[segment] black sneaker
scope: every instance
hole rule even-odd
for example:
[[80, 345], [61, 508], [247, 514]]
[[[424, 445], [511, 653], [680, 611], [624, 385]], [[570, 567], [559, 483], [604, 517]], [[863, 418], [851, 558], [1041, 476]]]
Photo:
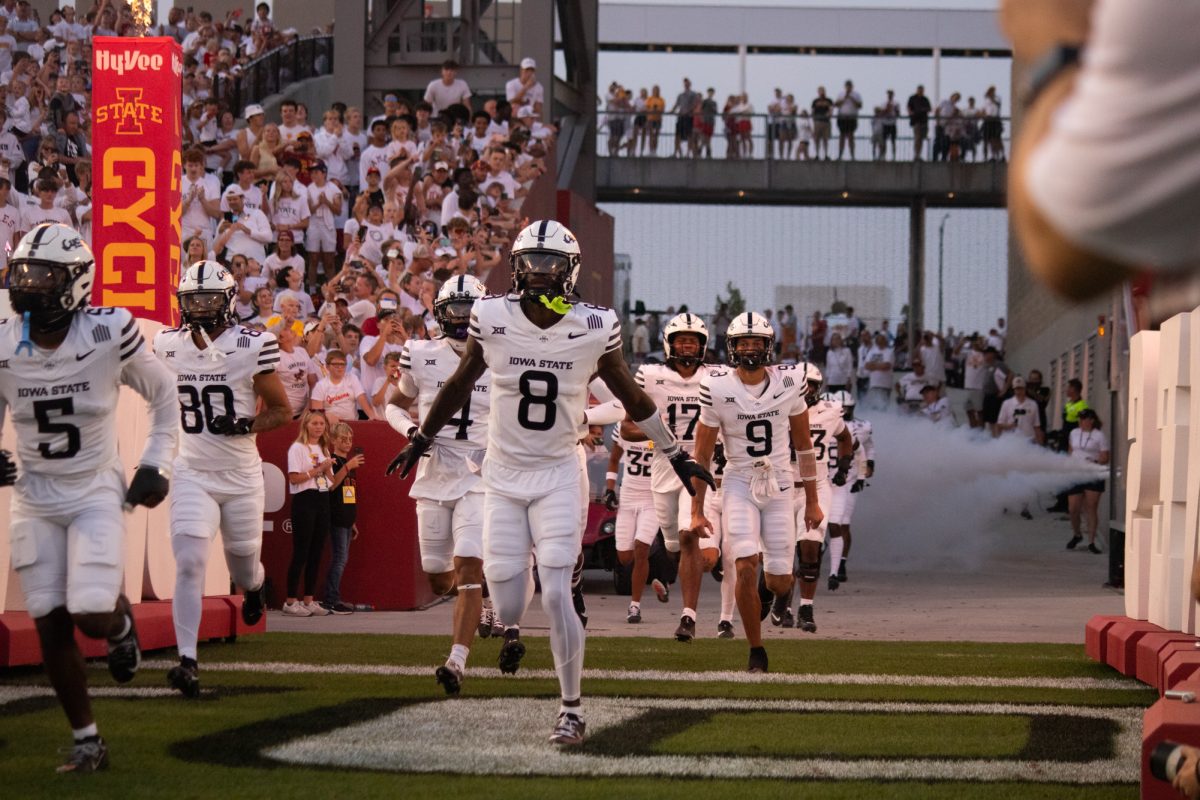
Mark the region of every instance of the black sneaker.
[[582, 718], [576, 714], [563, 712], [559, 715], [554, 729], [549, 740], [551, 743], [562, 746], [577, 746], [582, 744], [584, 740], [586, 725]]
[[799, 628], [806, 632], [815, 633], [817, 629], [814, 619], [813, 605], [812, 604], [799, 606]]
[[581, 622], [583, 627], [586, 629], [588, 622], [588, 618], [581, 582], [572, 588], [572, 598], [575, 611]]
[[837, 578], [840, 583], [848, 582], [846, 563], [846, 559], [842, 558], [840, 561], [837, 573]]
[[99, 735], [75, 741], [66, 761], [55, 770], [59, 773], [90, 773], [105, 769], [108, 765], [108, 750], [106, 744]]
[[526, 651], [525, 645], [519, 639], [520, 631], [517, 627], [505, 630], [504, 635], [505, 640], [500, 649], [498, 663], [501, 672], [507, 674], [514, 674], [518, 671], [519, 665]]
[[761, 647], [750, 648], [748, 667], [748, 673], [768, 673], [768, 658], [765, 648]]
[[1094, 554], [1101, 554], [1102, 550], [1093, 542], [1088, 545], [1088, 551]]
[[828, 582], [827, 586], [829, 591], [835, 591], [840, 587], [840, 582], [836, 574], [831, 574], [828, 579]]
[[116, 610], [125, 615], [129, 622], [129, 628], [125, 635], [115, 640], [111, 639], [107, 640], [108, 660], [108, 669], [114, 680], [119, 683], [127, 683], [133, 679], [139, 669], [141, 661], [140, 647], [130, 603], [123, 593], [118, 599]]
[[435, 676], [438, 682], [444, 689], [447, 695], [458, 695], [460, 691], [464, 676], [462, 669], [455, 662], [448, 661], [443, 665], [438, 667], [435, 672]]
[[631, 603], [627, 613], [627, 623], [632, 624], [636, 624], [641, 623], [642, 619], [640, 607]]
[[243, 592], [243, 604], [241, 608], [241, 619], [248, 626], [254, 626], [260, 621], [263, 615], [266, 603], [265, 581], [256, 589], [247, 590]]
[[1074, 535], [1068, 542], [1066, 545], [1066, 549], [1073, 550], [1077, 547], [1078, 544], [1082, 542], [1083, 538], [1081, 535]]
[[682, 615], [678, 626], [674, 634], [677, 641], [689, 643], [695, 638], [695, 621], [690, 615]]
[[167, 675], [167, 682], [173, 688], [181, 692], [184, 697], [194, 699], [200, 695], [200, 684], [198, 676], [198, 664], [194, 659], [183, 657], [178, 665], [170, 669]]
[[725, 620], [721, 620], [718, 624], [718, 638], [725, 639], [731, 639], [735, 638], [735, 632], [731, 621]]
[[792, 613], [788, 605], [788, 598], [786, 594], [785, 595], [777, 596], [772, 601], [770, 614], [772, 624], [778, 627], [791, 628], [795, 626], [795, 621]]

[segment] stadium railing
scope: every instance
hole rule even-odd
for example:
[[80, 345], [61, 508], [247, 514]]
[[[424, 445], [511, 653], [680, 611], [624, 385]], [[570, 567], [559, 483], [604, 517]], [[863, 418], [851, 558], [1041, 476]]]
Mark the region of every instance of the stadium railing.
[[236, 75], [218, 76], [214, 79], [212, 93], [239, 117], [247, 104], [256, 103], [296, 82], [332, 73], [334, 40], [332, 35], [302, 37], [268, 52], [250, 62]]

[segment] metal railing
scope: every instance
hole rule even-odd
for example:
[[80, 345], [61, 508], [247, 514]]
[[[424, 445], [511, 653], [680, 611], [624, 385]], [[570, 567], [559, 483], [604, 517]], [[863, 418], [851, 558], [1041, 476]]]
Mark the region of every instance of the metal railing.
[[238, 75], [216, 76], [212, 90], [212, 94], [239, 117], [247, 104], [258, 102], [296, 82], [333, 73], [333, 36], [312, 36], [301, 38], [268, 52], [247, 64]]
[[[668, 157], [677, 156], [720, 159], [797, 160], [823, 158], [867, 160], [917, 160], [917, 144], [909, 117], [883, 118], [862, 115], [851, 121], [834, 117], [823, 124], [799, 117], [776, 117], [764, 114], [703, 116], [663, 113], [657, 123], [650, 115], [631, 112], [599, 111], [597, 129], [597, 153], [614, 157]], [[1011, 146], [1009, 118], [955, 118], [940, 126], [931, 114], [927, 127], [927, 136], [921, 144], [919, 159], [976, 162], [1007, 156]], [[845, 144], [840, 143], [844, 126], [848, 133]], [[802, 139], [806, 122], [808, 131], [807, 144]]]

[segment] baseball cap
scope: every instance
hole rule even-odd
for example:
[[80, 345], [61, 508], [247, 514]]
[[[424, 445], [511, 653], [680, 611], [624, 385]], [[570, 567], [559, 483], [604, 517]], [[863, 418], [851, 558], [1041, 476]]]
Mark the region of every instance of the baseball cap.
[[285, 28], [281, 33], [284, 37], [291, 36], [298, 36], [299, 34], [297, 29], [293, 27]]
[[245, 193], [241, 186], [236, 183], [232, 183], [225, 191], [224, 194], [226, 197], [233, 196], [239, 196], [244, 197]]
[[259, 104], [253, 103], [255, 104], [248, 104], [245, 109], [244, 114], [244, 118], [248, 119], [253, 116], [257, 115], [261, 115], [265, 113], [263, 107]]
[[313, 320], [306, 323], [303, 327], [303, 334], [306, 336], [312, 332], [318, 329], [319, 321]]
[[440, 247], [435, 252], [435, 257], [441, 258], [442, 257], [453, 257], [457, 255], [457, 251], [452, 247]]
[[324, 161], [319, 160], [310, 166], [310, 171], [317, 170], [321, 171], [326, 172], [328, 171], [327, 166]]
[[394, 94], [390, 93], [384, 96], [384, 102], [398, 102], [398, 97]]
[[427, 245], [419, 245], [412, 251], [411, 259], [429, 259], [433, 257]]
[[434, 164], [434, 170], [449, 169], [448, 163], [444, 161], [439, 161]]
[[925, 384], [921, 389], [921, 393], [923, 394], [927, 391], [937, 391], [937, 387], [930, 384]]
[[381, 174], [380, 170], [377, 166], [371, 165], [373, 166], [369, 167], [366, 174], [371, 174], [372, 172], [376, 174]]
[[1026, 382], [1024, 378], [1019, 376], [1017, 376], [1012, 379], [1011, 387], [1016, 388], [1026, 388]]
[[536, 60], [530, 57], [526, 57], [521, 60], [520, 65], [520, 69], [536, 69]]
[[294, 241], [294, 235], [291, 230], [284, 230], [279, 232], [276, 240], [282, 240], [286, 238], [291, 241]]

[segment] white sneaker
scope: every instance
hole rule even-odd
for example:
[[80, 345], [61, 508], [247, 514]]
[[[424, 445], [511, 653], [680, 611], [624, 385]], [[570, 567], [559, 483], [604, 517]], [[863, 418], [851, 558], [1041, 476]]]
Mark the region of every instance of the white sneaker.
[[286, 602], [282, 608], [282, 613], [285, 615], [301, 617], [307, 617], [312, 615], [310, 611], [303, 604], [298, 601]]
[[307, 610], [310, 616], [322, 616], [329, 615], [331, 612], [324, 608], [314, 601], [309, 601], [301, 604], [303, 608]]

